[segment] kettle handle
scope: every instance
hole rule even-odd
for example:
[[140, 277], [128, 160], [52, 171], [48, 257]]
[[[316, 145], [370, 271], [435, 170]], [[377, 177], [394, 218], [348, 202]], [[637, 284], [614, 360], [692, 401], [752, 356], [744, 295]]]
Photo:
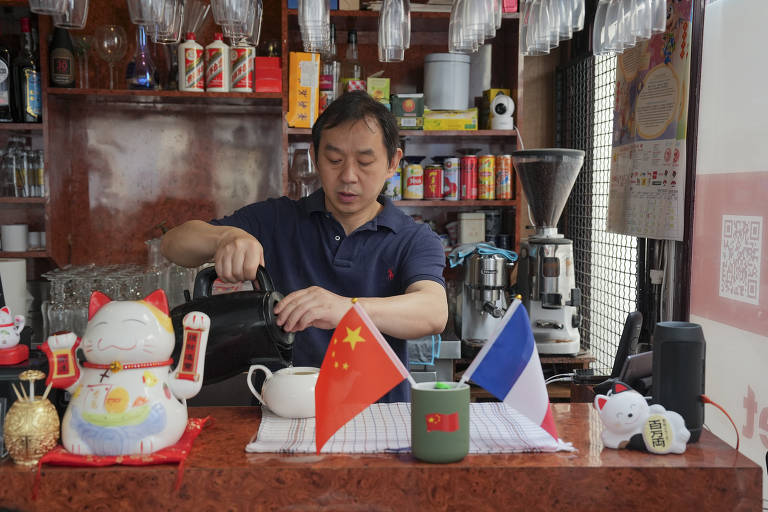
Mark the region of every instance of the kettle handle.
[[[218, 275], [214, 266], [209, 266], [199, 271], [195, 279], [193, 294], [193, 298], [207, 297], [211, 296], [212, 292], [213, 282], [217, 279]], [[275, 289], [272, 279], [264, 266], [259, 266], [257, 273], [257, 282], [261, 291], [268, 292], [274, 291]]]
[[271, 378], [273, 374], [266, 366], [262, 365], [252, 365], [249, 369], [247, 377], [247, 384], [249, 388], [252, 393], [259, 401], [262, 405], [266, 405], [265, 401], [259, 393], [255, 389], [252, 383], [252, 375], [255, 370], [262, 370], [265, 374], [265, 378], [264, 383], [262, 386], [262, 392], [264, 389], [264, 384]]

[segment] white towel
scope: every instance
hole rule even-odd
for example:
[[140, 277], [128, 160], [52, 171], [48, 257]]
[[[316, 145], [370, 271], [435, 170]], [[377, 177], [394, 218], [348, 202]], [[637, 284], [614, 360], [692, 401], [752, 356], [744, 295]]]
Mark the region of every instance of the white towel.
[[[537, 452], [573, 451], [573, 446], [560, 440], [554, 440], [548, 433], [515, 410], [500, 402], [470, 403], [470, 442], [469, 453], [479, 454], [484, 453]], [[410, 403], [382, 403], [369, 406], [333, 435], [322, 449], [320, 453], [363, 453], [410, 452]], [[246, 452], [315, 453], [315, 419], [290, 419], [279, 417], [265, 407], [262, 411], [262, 420], [256, 436], [245, 448]]]

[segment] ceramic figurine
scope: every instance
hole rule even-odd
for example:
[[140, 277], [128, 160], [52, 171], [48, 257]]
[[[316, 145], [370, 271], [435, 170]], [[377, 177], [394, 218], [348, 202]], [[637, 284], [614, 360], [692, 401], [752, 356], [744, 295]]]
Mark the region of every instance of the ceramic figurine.
[[0, 350], [14, 347], [19, 343], [21, 332], [25, 324], [25, 317], [21, 315], [12, 316], [11, 312], [8, 306], [0, 307]]
[[[183, 318], [184, 342], [179, 363], [175, 369], [171, 369], [175, 339], [165, 293], [159, 289], [140, 301], [113, 301], [101, 292], [94, 292], [90, 297], [88, 325], [81, 341], [72, 333], [54, 334], [42, 346], [48, 356], [52, 386], [66, 389], [73, 395], [62, 420], [62, 444], [70, 453], [88, 455], [117, 455], [148, 454], [174, 444], [180, 439], [186, 427], [188, 418], [185, 399], [195, 396], [199, 391], [203, 381], [204, 357], [210, 323], [208, 315], [192, 311]], [[74, 355], [79, 345], [86, 359], [81, 366]]]
[[642, 395], [625, 384], [617, 381], [607, 395], [596, 395], [594, 403], [604, 427], [601, 436], [604, 446], [611, 448], [643, 447], [649, 452], [658, 454], [675, 453], [684, 453], [690, 435], [680, 414], [673, 411], [667, 411], [663, 406], [656, 404], [649, 406]]

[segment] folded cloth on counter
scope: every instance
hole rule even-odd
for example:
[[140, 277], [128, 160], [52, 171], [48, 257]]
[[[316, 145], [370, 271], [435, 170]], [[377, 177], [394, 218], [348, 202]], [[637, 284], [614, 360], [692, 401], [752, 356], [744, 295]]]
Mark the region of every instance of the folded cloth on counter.
[[[573, 447], [568, 443], [553, 439], [547, 432], [513, 409], [500, 402], [470, 403], [470, 454], [573, 451]], [[410, 438], [411, 430], [410, 403], [374, 403], [333, 435], [324, 446], [320, 453], [366, 453], [411, 452]], [[257, 434], [245, 448], [246, 452], [315, 453], [315, 418], [291, 419], [279, 417], [265, 407], [262, 411], [262, 419]]]
[[184, 463], [191, 449], [193, 443], [205, 425], [212, 419], [208, 416], [204, 418], [189, 418], [184, 433], [177, 443], [150, 454], [114, 456], [79, 455], [68, 452], [62, 445], [58, 445], [43, 456], [38, 463], [37, 475], [33, 489], [33, 500], [37, 493], [43, 464], [83, 467], [88, 466], [106, 466], [118, 464], [135, 466], [178, 463], [177, 476], [173, 490], [178, 490], [182, 483]]

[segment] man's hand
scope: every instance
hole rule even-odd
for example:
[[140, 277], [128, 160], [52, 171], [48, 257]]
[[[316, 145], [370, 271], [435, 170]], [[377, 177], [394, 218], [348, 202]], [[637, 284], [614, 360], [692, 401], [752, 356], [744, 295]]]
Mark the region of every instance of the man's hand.
[[340, 296], [320, 287], [314, 286], [292, 292], [276, 304], [274, 311], [277, 316], [277, 325], [282, 327], [287, 332], [298, 332], [310, 327], [316, 327], [322, 329], [332, 329], [336, 327], [351, 305], [350, 299]]
[[214, 257], [216, 271], [220, 279], [225, 282], [252, 281], [256, 279], [258, 267], [265, 264], [263, 248], [260, 242], [254, 237], [241, 229], [232, 227], [226, 229], [219, 239]]

